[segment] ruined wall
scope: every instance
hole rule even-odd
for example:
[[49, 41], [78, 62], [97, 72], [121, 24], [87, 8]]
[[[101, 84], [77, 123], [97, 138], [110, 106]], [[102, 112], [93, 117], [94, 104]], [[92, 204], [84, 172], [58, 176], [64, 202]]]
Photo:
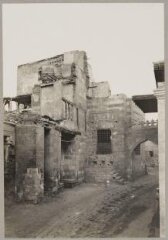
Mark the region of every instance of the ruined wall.
[[59, 67], [62, 63], [64, 59], [64, 57], [63, 55], [59, 55], [52, 58], [50, 58], [35, 62], [22, 65], [18, 66], [17, 77], [17, 95], [31, 94], [32, 92], [32, 90], [35, 84], [39, 84], [38, 77], [39, 79], [39, 68], [46, 65], [52, 65], [57, 66]]
[[69, 77], [71, 66], [73, 63], [77, 65], [83, 70], [84, 70], [85, 66], [84, 60], [85, 52], [83, 51], [71, 51], [54, 57], [45, 59], [38, 61], [18, 66], [17, 77], [17, 95], [31, 94], [32, 93], [32, 89], [35, 84], [39, 84], [39, 69], [42, 67], [48, 66], [52, 66], [54, 70], [55, 75], [59, 78], [65, 78]]
[[[30, 156], [27, 152], [27, 157], [36, 158], [32, 161], [38, 161], [37, 157], [39, 153], [43, 152], [42, 162], [40, 163], [44, 164], [44, 170], [42, 174], [44, 178], [44, 185], [45, 189], [54, 189], [54, 182], [56, 182], [60, 176], [60, 168], [62, 173], [61, 180], [70, 179], [75, 179], [75, 181], [80, 182], [84, 180], [84, 168], [86, 152], [85, 148], [86, 142], [85, 138], [86, 128], [86, 115], [87, 105], [86, 103], [87, 91], [89, 84], [89, 73], [86, 53], [83, 51], [72, 51], [58, 56], [33, 63], [23, 65], [18, 67], [18, 86], [17, 93], [18, 95], [31, 94], [32, 112], [47, 116], [58, 121], [61, 127], [73, 131], [77, 131], [81, 132], [81, 136], [75, 137], [74, 146], [71, 146], [72, 153], [70, 155], [67, 161], [62, 151], [62, 160], [61, 157], [61, 146], [60, 137], [51, 130], [47, 133], [43, 131], [44, 136], [41, 136], [45, 146], [43, 150], [32, 142], [31, 150], [33, 155], [34, 150], [37, 154], [37, 156]], [[40, 132], [37, 136], [33, 135], [35, 131], [33, 126], [28, 135], [32, 135], [32, 139], [40, 137]], [[34, 174], [38, 174], [35, 171]]]
[[[86, 126], [86, 101], [87, 91], [89, 84], [89, 79], [88, 66], [86, 54], [84, 51], [72, 51], [56, 57], [54, 58], [44, 60], [30, 64], [23, 65], [18, 67], [18, 76], [19, 94], [32, 93], [32, 111], [44, 115], [46, 115], [56, 120], [61, 120], [61, 125], [71, 129], [78, 129], [83, 132], [85, 132]], [[25, 72], [24, 69], [27, 69], [27, 72], [24, 77]], [[31, 80], [27, 79], [27, 75]], [[34, 88], [32, 84], [36, 84]], [[39, 69], [41, 69], [38, 75]], [[52, 78], [55, 79], [53, 82]], [[65, 106], [65, 101], [67, 103]], [[30, 86], [32, 87], [30, 90]]]

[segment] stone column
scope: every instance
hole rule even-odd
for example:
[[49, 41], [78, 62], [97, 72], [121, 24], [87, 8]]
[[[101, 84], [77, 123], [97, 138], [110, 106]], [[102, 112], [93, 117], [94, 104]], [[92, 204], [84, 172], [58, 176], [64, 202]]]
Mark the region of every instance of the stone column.
[[158, 112], [158, 145], [159, 155], [158, 153], [159, 161], [159, 183], [160, 201], [160, 238], [165, 237], [165, 223], [166, 219], [165, 213], [166, 209], [165, 200], [165, 84], [162, 82], [160, 82], [158, 86], [157, 90], [155, 90], [155, 94], [157, 98]]
[[16, 127], [16, 183], [15, 181], [16, 186], [15, 190], [16, 192], [16, 196], [18, 200], [31, 200], [36, 202], [43, 196], [44, 190], [43, 185], [44, 187], [44, 129], [42, 126], [29, 123], [18, 125]]

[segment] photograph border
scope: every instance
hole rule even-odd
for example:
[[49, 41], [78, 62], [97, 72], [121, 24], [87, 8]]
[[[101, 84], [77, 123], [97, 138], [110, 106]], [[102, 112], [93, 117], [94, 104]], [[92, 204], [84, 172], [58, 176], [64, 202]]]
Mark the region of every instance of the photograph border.
[[[165, 79], [166, 93], [168, 92], [168, 79], [167, 81], [168, 75], [168, 1], [166, 0], [149, 0], [145, 1], [137, 0], [107, 0], [103, 1], [99, 0], [87, 0], [83, 1], [77, 0], [70, 1], [66, 0], [60, 1], [62, 0], [0, 0], [0, 8], [1, 26], [0, 30], [1, 32], [0, 37], [1, 35], [0, 42], [0, 53], [1, 51], [0, 57], [1, 55], [0, 62], [0, 120], [1, 118], [0, 125], [0, 160], [1, 158], [0, 165], [0, 188], [1, 192], [0, 197], [0, 207], [1, 211], [0, 218], [0, 239], [6, 238], [4, 236], [4, 175], [3, 148], [3, 27], [2, 12], [3, 4], [24, 4], [51, 3], [65, 3], [63, 4], [70, 3], [103, 3], [105, 4], [112, 3], [163, 3], [164, 5], [164, 49], [165, 55], [164, 59], [165, 67]], [[168, 188], [166, 192], [166, 184], [168, 181], [168, 164], [166, 161], [166, 157], [168, 153], [168, 146], [167, 142], [168, 136], [168, 128], [165, 127], [166, 131], [165, 148], [166, 152], [165, 153], [165, 181], [164, 185], [165, 183], [166, 201], [166, 207], [165, 211], [166, 213], [166, 217], [165, 221], [167, 226], [168, 226], [168, 218], [167, 214], [168, 204]], [[166, 94], [165, 108], [165, 126], [168, 115], [168, 94]], [[168, 228], [166, 228], [166, 233], [165, 237], [161, 237], [161, 239], [168, 239]], [[137, 238], [140, 239], [149, 239], [147, 238]], [[163, 183], [159, 182], [160, 186]], [[125, 239], [130, 239], [128, 238], [122, 238]], [[136, 238], [130, 238], [133, 239], [138, 239]], [[152, 239], [157, 239], [155, 238], [149, 238]], [[91, 238], [94, 239], [98, 239], [96, 238]], [[109, 238], [112, 239], [116, 239], [114, 238]], [[64, 239], [66, 238], [62, 238], [60, 239]], [[105, 239], [107, 238], [103, 238], [101, 239]], [[119, 239], [121, 238], [116, 238]]]

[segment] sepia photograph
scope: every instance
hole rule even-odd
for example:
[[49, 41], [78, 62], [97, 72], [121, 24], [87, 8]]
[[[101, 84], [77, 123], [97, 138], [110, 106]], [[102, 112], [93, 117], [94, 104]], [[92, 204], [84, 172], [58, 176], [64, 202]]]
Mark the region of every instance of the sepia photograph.
[[4, 200], [4, 226], [5, 238], [144, 238], [162, 238], [166, 236], [165, 211], [165, 81], [164, 72], [165, 62], [164, 49], [164, 3], [158, 3], [60, 3], [2, 3], [3, 75], [3, 156]]

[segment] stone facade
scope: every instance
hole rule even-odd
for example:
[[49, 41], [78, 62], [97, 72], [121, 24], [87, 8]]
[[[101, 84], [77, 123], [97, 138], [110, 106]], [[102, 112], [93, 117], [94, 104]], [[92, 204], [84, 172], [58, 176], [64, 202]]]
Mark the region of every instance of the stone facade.
[[[87, 116], [87, 143], [88, 149], [86, 177], [86, 180], [91, 181], [96, 181], [100, 182], [112, 180], [114, 179], [114, 175], [117, 173], [123, 178], [127, 179], [133, 176], [140, 176], [146, 173], [146, 169], [144, 151], [141, 145], [141, 151], [138, 157], [134, 154], [134, 150], [138, 145], [147, 140], [151, 140], [157, 142], [157, 123], [149, 127], [150, 125], [144, 126], [145, 116], [141, 109], [130, 99], [123, 94], [111, 95], [107, 82], [103, 82], [99, 83], [90, 83]], [[110, 135], [109, 141], [99, 139], [99, 134], [105, 134], [108, 130]], [[100, 152], [101, 144], [104, 149], [108, 144], [109, 146], [106, 152]]]
[[[18, 96], [14, 99], [21, 105], [13, 114], [14, 118], [7, 116], [11, 121], [16, 123], [16, 180], [16, 186], [15, 190], [17, 194], [18, 199], [32, 200], [36, 201], [43, 196], [44, 192], [49, 192], [53, 193], [57, 191], [62, 184], [67, 185], [82, 182], [84, 179], [84, 171], [86, 156], [86, 146], [85, 142], [86, 136], [86, 124], [87, 92], [89, 81], [87, 58], [85, 52], [81, 51], [73, 51], [56, 57], [29, 64], [26, 64], [18, 67], [18, 87], [17, 92]], [[34, 195], [29, 193], [34, 191]], [[39, 184], [39, 188], [35, 185]], [[39, 191], [35, 190], [42, 189]]]

